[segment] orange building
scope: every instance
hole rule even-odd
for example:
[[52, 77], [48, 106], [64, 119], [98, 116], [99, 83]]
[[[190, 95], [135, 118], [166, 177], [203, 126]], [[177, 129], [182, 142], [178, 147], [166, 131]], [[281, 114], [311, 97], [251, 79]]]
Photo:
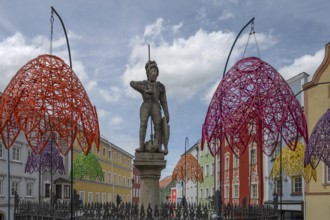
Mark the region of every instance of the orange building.
[[[222, 178], [222, 200], [223, 204], [263, 204], [263, 172], [262, 168], [263, 160], [263, 153], [260, 145], [259, 147], [256, 140], [257, 136], [257, 127], [255, 121], [250, 121], [246, 128], [241, 131], [246, 133], [239, 136], [248, 138], [248, 145], [245, 151], [241, 150], [238, 150], [237, 146], [243, 149], [237, 142], [239, 139], [233, 138], [228, 142], [224, 139], [222, 143], [223, 147], [221, 158], [222, 158], [221, 166], [220, 163], [219, 153], [217, 156], [217, 163], [216, 167], [217, 171], [217, 183], [216, 190], [219, 190], [220, 181], [219, 177], [221, 168]], [[234, 148], [236, 154], [232, 153]], [[251, 132], [251, 136], [247, 135]]]

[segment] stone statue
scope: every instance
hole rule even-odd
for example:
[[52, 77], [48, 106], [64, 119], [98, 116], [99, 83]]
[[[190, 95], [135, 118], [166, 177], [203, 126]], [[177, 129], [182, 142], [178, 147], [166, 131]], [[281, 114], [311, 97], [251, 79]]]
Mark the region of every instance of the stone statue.
[[[143, 102], [140, 108], [140, 119], [139, 142], [139, 147], [135, 152], [163, 152], [166, 156], [168, 154], [168, 150], [167, 146], [169, 138], [169, 114], [166, 96], [166, 92], [165, 87], [160, 81], [156, 81], [159, 74], [159, 70], [155, 61], [148, 61], [145, 66], [147, 76], [147, 80], [141, 81], [131, 81], [130, 84], [131, 87], [141, 93], [143, 100]], [[154, 127], [154, 131], [155, 135], [151, 134], [151, 140], [145, 142], [146, 130], [149, 117], [151, 119]], [[163, 111], [165, 116], [162, 119], [161, 108]], [[162, 151], [162, 145], [164, 145], [164, 150]]]

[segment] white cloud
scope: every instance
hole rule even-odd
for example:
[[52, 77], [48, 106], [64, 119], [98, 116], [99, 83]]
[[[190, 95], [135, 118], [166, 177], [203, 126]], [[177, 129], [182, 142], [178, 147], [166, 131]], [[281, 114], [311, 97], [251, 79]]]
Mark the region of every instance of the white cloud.
[[112, 116], [110, 120], [110, 122], [111, 126], [116, 127], [120, 127], [122, 125], [123, 121], [124, 121], [122, 117], [118, 116]]
[[97, 81], [93, 80], [89, 82], [88, 82], [86, 87], [87, 93], [90, 91], [91, 91], [98, 85]]
[[180, 24], [174, 25], [171, 27], [173, 34], [174, 34], [178, 33], [183, 25], [183, 22], [178, 23]]
[[119, 87], [111, 87], [110, 90], [103, 89], [99, 89], [99, 93], [105, 102], [109, 103], [118, 101], [119, 100], [121, 96], [121, 92]]
[[97, 112], [98, 118], [105, 118], [107, 114], [107, 111], [103, 109], [97, 108]]
[[227, 20], [231, 18], [234, 18], [234, 14], [227, 10], [224, 10], [221, 16], [218, 17], [219, 22], [220, 21]]
[[206, 20], [207, 19], [207, 15], [206, 8], [204, 7], [201, 8], [197, 10], [197, 15], [196, 16], [198, 20]]
[[152, 38], [156, 37], [160, 35], [163, 29], [163, 20], [162, 18], [158, 18], [156, 22], [150, 25], [148, 25], [145, 27], [144, 36], [147, 37], [152, 37]]
[[[15, 33], [15, 34], [7, 38], [0, 42], [0, 64], [2, 80], [0, 82], [0, 91], [3, 91], [12, 78], [21, 67], [22, 67], [29, 61], [36, 58], [38, 56], [44, 54], [49, 54], [50, 45], [49, 40], [47, 37], [40, 35], [33, 38], [28, 42], [25, 36], [20, 33]], [[97, 81], [91, 81], [88, 75], [85, 70], [83, 63], [79, 60], [73, 60], [73, 70], [80, 80], [86, 87], [88, 91], [90, 91], [97, 86]], [[52, 49], [52, 54], [59, 57], [64, 60], [65, 63], [69, 65], [68, 52], [67, 50], [65, 36], [57, 39], [53, 39]], [[77, 39], [80, 37], [70, 33], [71, 40]], [[74, 53], [73, 49], [71, 52]]]
[[[175, 99], [180, 102], [188, 100], [197, 95], [199, 98], [208, 103], [210, 90], [214, 91], [214, 83], [220, 82], [222, 75], [224, 65], [230, 48], [236, 35], [236, 33], [219, 31], [213, 32], [208, 32], [201, 29], [188, 38], [176, 38], [169, 42], [163, 41], [157, 45], [151, 44], [151, 59], [156, 61], [160, 70], [159, 81], [163, 82], [166, 87], [167, 92], [167, 96]], [[136, 97], [140, 98], [139, 94], [129, 87], [130, 80], [146, 80], [144, 65], [147, 60], [147, 44], [145, 38], [136, 36], [132, 42], [131, 46], [132, 50], [126, 69], [123, 75], [123, 81], [126, 88], [126, 94], [132, 97]], [[270, 34], [258, 34], [257, 36], [259, 47], [262, 49], [270, 47], [276, 43], [276, 39]], [[237, 43], [231, 57], [231, 60], [236, 60], [241, 55], [247, 41], [248, 34], [244, 34]]]
[[279, 69], [279, 73], [286, 79], [288, 79], [302, 72], [306, 72], [307, 73], [312, 77], [318, 67], [321, 63], [323, 59], [324, 55], [324, 49], [320, 49], [322, 50], [318, 50], [315, 54], [311, 55], [307, 55], [301, 56], [302, 57], [296, 59], [289, 65], [283, 67]]
[[3, 91], [11, 79], [22, 66], [24, 65], [30, 60], [35, 58], [39, 55], [45, 53], [46, 49], [39, 46], [40, 45], [27, 44], [24, 36], [20, 33], [16, 33], [10, 37], [0, 42], [0, 63], [1, 73], [0, 90]]

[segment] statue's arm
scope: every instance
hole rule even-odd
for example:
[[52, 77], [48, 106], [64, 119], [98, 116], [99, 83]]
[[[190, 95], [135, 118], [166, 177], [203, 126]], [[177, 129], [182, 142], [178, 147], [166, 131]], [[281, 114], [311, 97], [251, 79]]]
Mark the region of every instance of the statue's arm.
[[160, 84], [161, 88], [162, 93], [161, 91], [160, 96], [160, 102], [164, 113], [167, 120], [167, 123], [169, 123], [170, 118], [169, 114], [167, 101], [166, 94], [166, 90], [164, 85], [162, 84]]
[[131, 87], [136, 90], [142, 93], [142, 91], [143, 93], [145, 89], [145, 85], [143, 81], [131, 81], [130, 84]]

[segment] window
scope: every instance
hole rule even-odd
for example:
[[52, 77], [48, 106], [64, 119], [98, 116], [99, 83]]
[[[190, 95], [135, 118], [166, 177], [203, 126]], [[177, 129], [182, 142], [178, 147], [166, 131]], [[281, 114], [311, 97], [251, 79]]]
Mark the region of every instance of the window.
[[111, 172], [108, 172], [108, 183], [111, 184]]
[[109, 159], [112, 159], [112, 153], [110, 149], [108, 152], [108, 155]]
[[92, 203], [93, 201], [93, 192], [88, 192], [88, 203]]
[[20, 148], [18, 147], [13, 147], [12, 158], [13, 161], [20, 161]]
[[239, 198], [239, 185], [235, 184], [234, 186], [233, 184], [233, 193], [232, 197], [235, 198]]
[[114, 178], [113, 177], [114, 185], [118, 184], [117, 183], [117, 175], [115, 174], [113, 174]]
[[200, 189], [200, 197], [201, 199], [205, 197], [203, 197], [203, 191], [204, 193], [203, 189]]
[[17, 181], [12, 181], [11, 196], [15, 196], [15, 192], [17, 192], [18, 195], [19, 193], [19, 182]]
[[292, 182], [291, 180], [292, 186], [292, 194], [300, 194], [298, 195], [302, 194], [302, 177], [300, 176], [296, 176], [291, 178]]
[[95, 202], [99, 203], [100, 201], [100, 195], [97, 191], [96, 195]]
[[56, 185], [56, 198], [62, 198], [62, 186], [60, 185]]
[[251, 187], [251, 198], [258, 198], [257, 185], [258, 184], [252, 184]]
[[250, 134], [254, 135], [255, 133], [256, 135], [256, 121], [255, 120], [251, 120], [248, 125], [249, 128], [248, 129]]
[[239, 140], [239, 134], [235, 134], [234, 137], [234, 141], [236, 144]]
[[225, 159], [225, 170], [228, 170], [230, 167], [230, 160], [229, 156], [226, 156]]
[[118, 154], [118, 162], [121, 163], [122, 163], [121, 156], [121, 154]]
[[205, 191], [205, 198], [208, 198], [210, 196], [209, 193], [209, 188], [206, 188]]
[[274, 183], [274, 190], [273, 194], [281, 195], [281, 182], [279, 178], [275, 180]]
[[[327, 183], [330, 183], [330, 166], [329, 168], [330, 164], [326, 167], [327, 171]], [[328, 163], [329, 163], [329, 162], [328, 161]]]
[[215, 172], [215, 163], [213, 161], [212, 165], [211, 176], [213, 176]]
[[121, 185], [122, 183], [122, 178], [119, 174], [118, 176], [118, 185]]
[[64, 199], [69, 199], [71, 194], [70, 186], [68, 185], [64, 185]]
[[112, 194], [110, 193], [108, 193], [108, 202], [112, 202]]
[[235, 154], [233, 157], [233, 168], [238, 168], [239, 166], [239, 159]]
[[250, 151], [250, 160], [251, 164], [255, 164], [257, 161], [256, 156], [256, 152], [255, 148], [252, 148]]
[[279, 142], [276, 146], [275, 150], [272, 156], [272, 160], [275, 160], [278, 154], [279, 156], [281, 148], [281, 143]]
[[225, 187], [224, 198], [229, 198], [229, 185], [226, 185]]
[[106, 149], [104, 147], [102, 150], [102, 155], [105, 156], [106, 154]]
[[206, 165], [205, 170], [205, 175], [206, 177], [209, 176], [209, 165]]
[[127, 158], [123, 157], [123, 162], [125, 166], [126, 164], [126, 159]]
[[4, 155], [3, 151], [4, 153], [2, 143], [0, 143], [0, 158], [3, 158], [4, 157], [3, 153]]
[[102, 203], [106, 203], [106, 193], [102, 193]]
[[114, 152], [114, 157], [113, 159], [116, 163], [117, 159], [117, 155], [116, 152]]
[[[126, 186], [126, 177], [123, 177], [123, 185]], [[128, 184], [127, 186], [129, 186]]]
[[0, 179], [0, 196], [4, 195], [3, 194], [3, 184], [4, 184], [2, 179]]
[[50, 185], [51, 184], [47, 183], [45, 185], [45, 198], [50, 198]]
[[105, 171], [102, 171], [103, 178], [103, 182], [106, 182], [106, 175]]
[[82, 202], [83, 205], [85, 205], [85, 192], [84, 191], [80, 191], [79, 194], [79, 198]]
[[31, 197], [32, 195], [32, 193], [33, 183], [27, 183], [26, 186], [26, 196]]

